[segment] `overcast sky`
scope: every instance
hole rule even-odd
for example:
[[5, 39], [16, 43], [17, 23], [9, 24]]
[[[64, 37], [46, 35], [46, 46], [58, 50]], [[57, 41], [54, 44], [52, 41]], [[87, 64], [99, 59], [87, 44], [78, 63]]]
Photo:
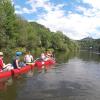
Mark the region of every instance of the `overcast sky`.
[[45, 26], [51, 30], [52, 31], [57, 32], [55, 31], [60, 31], [67, 35], [70, 38], [75, 40], [84, 38], [88, 36], [95, 38], [100, 38], [100, 0], [13, 0], [13, 1], [15, 8], [15, 13], [20, 15], [24, 18], [29, 21], [35, 21]]

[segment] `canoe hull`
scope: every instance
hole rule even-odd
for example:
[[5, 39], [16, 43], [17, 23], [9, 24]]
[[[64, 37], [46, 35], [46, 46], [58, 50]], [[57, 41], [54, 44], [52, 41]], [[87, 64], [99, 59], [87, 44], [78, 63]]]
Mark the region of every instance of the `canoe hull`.
[[20, 75], [28, 72], [29, 71], [34, 69], [34, 67], [37, 67], [39, 71], [40, 70], [41, 70], [43, 66], [48, 66], [56, 63], [55, 62], [53, 59], [52, 61], [50, 60], [47, 61], [36, 61], [35, 63], [31, 64], [29, 64], [19, 69], [13, 69], [10, 71], [0, 72], [0, 79], [8, 78], [14, 76]]
[[11, 71], [6, 71], [8, 72], [0, 72], [0, 79], [5, 78], [7, 78], [11, 77], [12, 74]]
[[55, 60], [50, 60], [44, 61], [38, 60], [35, 62], [35, 66], [39, 69], [37, 70], [42, 70], [42, 68], [47, 68], [47, 67], [56, 63]]

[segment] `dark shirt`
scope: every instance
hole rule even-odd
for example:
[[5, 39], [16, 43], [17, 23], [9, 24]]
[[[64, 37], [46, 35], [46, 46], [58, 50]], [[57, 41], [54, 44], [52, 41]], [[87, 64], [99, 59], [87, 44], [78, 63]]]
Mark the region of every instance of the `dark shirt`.
[[15, 70], [16, 68], [17, 70], [16, 60], [19, 60], [19, 57], [17, 56], [13, 58], [12, 64]]

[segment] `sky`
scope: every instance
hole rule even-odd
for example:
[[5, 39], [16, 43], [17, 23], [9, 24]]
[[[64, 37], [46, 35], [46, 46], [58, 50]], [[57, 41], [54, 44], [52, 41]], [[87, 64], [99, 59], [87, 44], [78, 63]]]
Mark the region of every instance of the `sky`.
[[28, 21], [33, 21], [38, 22], [38, 23], [43, 25], [48, 28], [52, 31], [54, 32], [59, 31], [63, 32], [63, 33], [71, 39], [78, 40], [82, 39], [86, 37], [91, 37], [95, 39], [100, 38], [100, 0], [13, 0], [13, 2], [15, 9], [15, 13], [21, 16]]

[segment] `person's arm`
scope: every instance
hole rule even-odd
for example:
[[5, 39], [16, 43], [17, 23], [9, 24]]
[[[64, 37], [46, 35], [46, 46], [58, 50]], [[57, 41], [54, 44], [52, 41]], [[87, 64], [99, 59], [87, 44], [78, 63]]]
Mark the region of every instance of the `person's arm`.
[[18, 61], [19, 63], [19, 60], [16, 60], [16, 64], [17, 68], [20, 68], [19, 65]]

